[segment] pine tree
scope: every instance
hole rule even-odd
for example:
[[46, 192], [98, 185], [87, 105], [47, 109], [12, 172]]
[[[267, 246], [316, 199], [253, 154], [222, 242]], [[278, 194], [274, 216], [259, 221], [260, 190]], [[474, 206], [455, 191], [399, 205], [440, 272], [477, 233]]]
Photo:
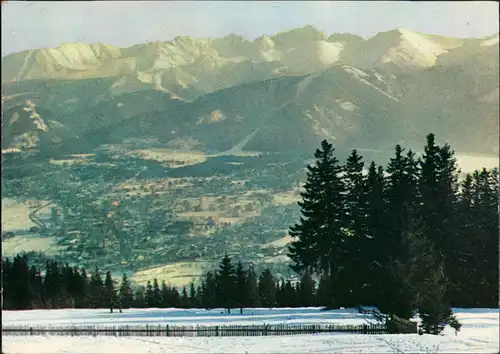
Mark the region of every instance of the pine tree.
[[380, 236], [376, 246], [375, 254], [379, 255], [377, 261], [381, 266], [378, 273], [377, 302], [377, 306], [381, 311], [390, 315], [395, 315], [401, 318], [408, 319], [412, 317], [414, 304], [412, 297], [407, 295], [410, 291], [407, 281], [407, 273], [401, 272], [400, 265], [408, 262], [409, 252], [406, 245], [410, 224], [410, 220], [416, 207], [417, 197], [417, 189], [418, 167], [414, 154], [411, 150], [405, 155], [402, 147], [398, 144], [395, 148], [395, 156], [391, 158], [387, 168], [388, 176], [386, 180], [386, 218], [383, 218], [386, 230], [380, 229]]
[[151, 283], [148, 279], [145, 292], [145, 298], [148, 309], [154, 307], [155, 298], [154, 297], [153, 288]]
[[105, 301], [105, 290], [101, 275], [99, 270], [96, 266], [91, 275], [89, 285], [90, 305], [91, 303], [92, 308], [102, 308], [106, 306]]
[[258, 285], [258, 281], [254, 266], [252, 265], [248, 267], [247, 274], [248, 289], [247, 306], [252, 308], [256, 307], [260, 304], [259, 300]]
[[236, 289], [235, 290], [235, 305], [240, 308], [240, 314], [244, 313], [243, 312], [243, 307], [247, 306], [248, 302], [248, 298], [250, 289], [247, 277], [247, 273], [241, 261], [240, 260], [237, 264], [235, 272]]
[[44, 308], [42, 293], [42, 283], [43, 279], [41, 275], [39, 270], [34, 266], [30, 267], [29, 275], [30, 295], [31, 301], [30, 308], [35, 309], [39, 309]]
[[165, 308], [172, 307], [171, 301], [171, 295], [170, 291], [167, 286], [165, 281], [162, 281], [160, 292], [161, 299], [160, 306], [161, 308]]
[[318, 287], [316, 293], [317, 304], [325, 307], [328, 308], [332, 308], [336, 307], [332, 299], [332, 293], [330, 281], [330, 277], [327, 275], [323, 274], [320, 279], [318, 285]]
[[198, 302], [197, 292], [194, 283], [190, 283], [189, 298], [189, 300], [191, 307], [196, 308], [199, 306], [199, 300]]
[[369, 167], [365, 182], [366, 184], [366, 237], [364, 241], [363, 252], [363, 257], [365, 265], [363, 272], [364, 274], [363, 279], [364, 285], [361, 304], [374, 306], [379, 303], [385, 286], [381, 280], [384, 274], [384, 265], [386, 262], [384, 255], [386, 251], [385, 241], [387, 234], [384, 229], [386, 225], [385, 220], [386, 214], [385, 180], [383, 166], [377, 166], [373, 160]]
[[344, 270], [338, 281], [346, 291], [342, 297], [347, 301], [344, 305], [348, 306], [359, 305], [363, 302], [363, 287], [367, 280], [364, 277], [370, 264], [366, 261], [370, 256], [367, 252], [367, 231], [366, 218], [367, 214], [366, 185], [363, 175], [363, 170], [364, 164], [362, 160], [362, 156], [358, 155], [357, 151], [353, 150], [346, 162], [345, 173], [342, 178], [346, 188], [345, 203], [346, 219], [344, 224], [349, 237], [346, 238], [345, 247], [347, 248], [346, 252], [349, 256], [349, 260], [342, 263]]
[[181, 297], [182, 308], [190, 308], [191, 306], [189, 299], [187, 288], [184, 285], [182, 292], [182, 299]]
[[259, 297], [259, 301], [262, 306], [270, 307], [274, 307], [276, 304], [276, 290], [275, 281], [273, 276], [269, 268], [268, 268], [262, 272], [259, 278], [258, 287]]
[[161, 303], [161, 292], [158, 281], [155, 277], [153, 281], [152, 297], [153, 307], [157, 308], [160, 307]]
[[[471, 205], [468, 211], [471, 213], [469, 228], [462, 230], [468, 233], [461, 236], [468, 240], [466, 249], [462, 251], [471, 254], [468, 265], [467, 270], [472, 279], [468, 279], [472, 284], [471, 292], [475, 295], [472, 300], [475, 306], [486, 307], [496, 306], [498, 302], [498, 205], [499, 186], [498, 177], [498, 170], [494, 169], [490, 171], [484, 169], [480, 171], [475, 171], [472, 175], [470, 202]], [[467, 215], [462, 215], [460, 220], [466, 220]]]
[[106, 274], [104, 283], [105, 293], [105, 301], [112, 314], [113, 312], [113, 308], [116, 307], [117, 300], [117, 296], [115, 287], [110, 270]]
[[298, 295], [301, 306], [307, 307], [314, 306], [316, 302], [315, 295], [315, 283], [309, 272], [305, 271], [300, 279], [300, 283], [299, 288], [300, 290]]
[[420, 331], [421, 333], [438, 334], [442, 331], [447, 324], [454, 323], [458, 323], [451, 310], [446, 298], [447, 284], [447, 280], [444, 270], [444, 259], [438, 255], [434, 244], [431, 239], [425, 236], [426, 230], [424, 221], [416, 219], [410, 220], [410, 227], [405, 240], [409, 251], [409, 255], [405, 268], [405, 274], [407, 277], [408, 286], [413, 292], [405, 294], [413, 300], [422, 321]]
[[13, 277], [12, 273], [13, 269], [13, 265], [9, 258], [2, 258], [2, 265], [1, 269], [2, 273], [3, 299], [3, 306], [2, 310], [4, 309], [9, 310], [14, 309], [13, 299], [12, 295], [14, 291], [9, 289], [13, 289]]
[[296, 290], [289, 279], [285, 283], [283, 291], [285, 295], [284, 295], [287, 301], [287, 306], [296, 307], [300, 306], [300, 303], [298, 294]]
[[18, 310], [24, 310], [29, 309], [31, 304], [32, 298], [31, 294], [29, 281], [30, 279], [30, 275], [27, 256], [16, 255], [13, 261], [10, 276], [10, 288], [13, 289], [11, 298], [9, 299], [13, 309]]
[[236, 293], [236, 286], [235, 269], [231, 262], [231, 258], [226, 254], [221, 261], [216, 277], [217, 285], [217, 298], [220, 303], [222, 307], [226, 308], [227, 312], [230, 313], [230, 309], [235, 305], [234, 297]]
[[[444, 271], [448, 278], [456, 278], [455, 272], [459, 264], [459, 256], [455, 248], [458, 243], [457, 236], [458, 232], [457, 205], [458, 177], [456, 163], [453, 152], [447, 144], [441, 147], [435, 144], [434, 134], [429, 134], [423, 155], [420, 162], [421, 173], [418, 180], [419, 194], [419, 216], [427, 231], [424, 237], [429, 237], [435, 248], [437, 257], [444, 263]], [[448, 283], [447, 296], [450, 300], [457, 284]]]
[[147, 307], [147, 302], [145, 296], [145, 290], [144, 286], [139, 286], [136, 290], [134, 296], [134, 307], [137, 308], [143, 308]]
[[217, 283], [215, 277], [212, 272], [207, 272], [205, 278], [202, 283], [202, 302], [203, 306], [207, 309], [215, 308], [216, 304], [217, 288]]
[[122, 281], [119, 290], [119, 301], [121, 305], [121, 308], [130, 308], [133, 304], [133, 294], [131, 285], [126, 274], [124, 273], [123, 272]]
[[[344, 199], [345, 189], [341, 176], [343, 169], [333, 155], [335, 149], [325, 139], [321, 145], [321, 149], [316, 150], [314, 155], [316, 162], [315, 166], [307, 165], [307, 179], [304, 190], [301, 194], [302, 200], [298, 203], [301, 208], [302, 216], [299, 223], [291, 227], [289, 233], [295, 239], [289, 247], [289, 256], [294, 264], [291, 268], [297, 271], [312, 270], [324, 274], [335, 272], [336, 278], [340, 278], [345, 266], [349, 260], [350, 255], [346, 246], [345, 221], [346, 220]], [[341, 287], [333, 287], [337, 292]]]
[[81, 296], [82, 306], [83, 308], [87, 308], [91, 306], [90, 303], [90, 285], [89, 278], [88, 276], [85, 268], [83, 268], [81, 272], [81, 283], [80, 285], [82, 290], [81, 291]]
[[[47, 260], [45, 266], [45, 275], [43, 285], [47, 308], [52, 309], [60, 308], [59, 307], [61, 288], [59, 269], [57, 262]], [[16, 261], [14, 258], [14, 263]]]

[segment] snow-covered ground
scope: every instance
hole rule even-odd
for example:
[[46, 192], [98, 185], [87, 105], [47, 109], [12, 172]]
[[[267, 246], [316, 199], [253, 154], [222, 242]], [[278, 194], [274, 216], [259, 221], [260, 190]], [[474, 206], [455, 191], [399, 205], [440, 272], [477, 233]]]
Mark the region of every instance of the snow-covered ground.
[[[452, 329], [447, 328], [442, 336], [420, 335], [363, 335], [329, 334], [251, 337], [86, 337], [38, 336], [27, 337], [21, 336], [3, 336], [3, 353], [182, 353], [437, 353], [499, 353], [499, 309], [455, 309], [454, 311], [463, 326], [457, 336]], [[371, 319], [350, 309], [330, 311], [322, 311], [318, 308], [283, 308], [279, 309], [245, 309], [243, 316], [235, 309], [231, 315], [224, 314], [222, 310], [212, 310], [196, 309], [189, 310], [171, 309], [132, 309], [119, 313], [110, 314], [108, 310], [58, 310], [2, 311], [2, 326], [39, 326], [100, 325], [104, 326], [134, 324], [222, 325], [237, 324], [243, 325], [267, 323], [314, 324], [360, 324]]]

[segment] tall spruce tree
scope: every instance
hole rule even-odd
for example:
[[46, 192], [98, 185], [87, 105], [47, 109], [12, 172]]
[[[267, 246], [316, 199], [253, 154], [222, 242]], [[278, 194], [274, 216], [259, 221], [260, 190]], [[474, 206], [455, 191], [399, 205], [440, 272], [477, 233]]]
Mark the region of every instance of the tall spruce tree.
[[90, 278], [89, 289], [90, 299], [90, 303], [93, 308], [103, 308], [106, 306], [105, 301], [105, 290], [100, 271], [96, 266], [93, 271]]
[[[290, 228], [289, 234], [296, 239], [289, 245], [289, 256], [294, 263], [292, 267], [295, 271], [300, 272], [307, 270], [329, 275], [336, 280], [340, 280], [346, 263], [350, 258], [346, 241], [345, 222], [346, 218], [344, 198], [345, 190], [341, 175], [343, 169], [334, 155], [334, 147], [325, 140], [321, 144], [321, 149], [317, 149], [314, 155], [316, 162], [313, 166], [307, 165], [307, 180], [304, 186], [304, 190], [301, 194], [302, 200], [298, 203], [301, 208], [302, 217], [299, 222]], [[339, 286], [334, 286], [331, 291], [337, 291], [343, 289]], [[340, 297], [343, 295], [331, 292], [333, 296]], [[348, 299], [336, 299], [341, 302]]]
[[218, 271], [216, 276], [217, 286], [217, 298], [220, 302], [220, 305], [226, 309], [228, 313], [235, 304], [234, 294], [236, 293], [236, 277], [234, 265], [231, 262], [231, 258], [226, 254], [222, 259], [220, 263]]
[[274, 307], [276, 304], [276, 287], [274, 278], [270, 269], [266, 268], [261, 274], [259, 278], [258, 286], [259, 296], [259, 301], [262, 306], [269, 307]]
[[190, 283], [190, 287], [189, 294], [190, 303], [191, 307], [195, 308], [199, 306], [199, 303], [198, 294], [195, 287], [194, 283]]
[[161, 286], [160, 293], [161, 299], [159, 308], [164, 308], [173, 307], [172, 304], [172, 298], [170, 289], [167, 286], [165, 281], [163, 279]]
[[157, 307], [156, 308], [160, 307], [161, 303], [161, 292], [157, 278], [154, 278], [153, 282], [152, 293], [152, 299], [153, 307]]
[[[434, 135], [429, 133], [423, 156], [420, 162], [420, 168], [421, 172], [418, 183], [419, 191], [419, 217], [424, 224], [426, 231], [424, 237], [428, 237], [434, 245], [437, 255], [444, 264], [444, 271], [449, 280], [455, 278], [454, 273], [459, 265], [457, 253], [455, 247], [459, 241], [457, 237], [458, 231], [457, 206], [458, 175], [454, 153], [446, 143], [443, 147], [436, 145]], [[450, 300], [457, 284], [448, 283], [447, 299]]]
[[113, 308], [117, 307], [117, 295], [114, 282], [110, 271], [109, 270], [106, 274], [104, 283], [105, 293], [105, 302], [111, 313], [113, 313]]
[[146, 308], [147, 306], [147, 304], [145, 296], [145, 290], [144, 286], [140, 286], [136, 288], [134, 296], [134, 307], [137, 308]]
[[243, 312], [243, 307], [247, 306], [248, 302], [248, 298], [250, 289], [247, 277], [247, 273], [241, 261], [239, 261], [236, 266], [235, 273], [235, 280], [236, 284], [235, 291], [235, 305], [240, 308], [240, 314], [244, 313]]
[[260, 303], [259, 304], [258, 282], [257, 273], [256, 275], [255, 269], [253, 265], [251, 265], [248, 267], [246, 279], [247, 278], [248, 287], [247, 306], [250, 307], [257, 307]]
[[364, 268], [364, 285], [361, 304], [374, 306], [380, 302], [385, 285], [380, 281], [385, 272], [384, 269], [385, 260], [384, 256], [385, 252], [385, 239], [387, 235], [385, 228], [386, 207], [385, 188], [384, 171], [382, 166], [378, 166], [372, 161], [369, 167], [366, 179], [366, 236], [364, 246], [364, 261], [366, 265]]
[[207, 272], [203, 281], [202, 282], [202, 296], [201, 300], [203, 306], [207, 309], [215, 308], [217, 303], [216, 299], [217, 293], [217, 282], [215, 277], [212, 272]]
[[349, 255], [349, 262], [343, 262], [344, 270], [342, 276], [339, 280], [346, 292], [343, 296], [346, 299], [345, 306], [359, 305], [364, 301], [363, 296], [363, 290], [365, 285], [368, 280], [365, 276], [370, 265], [367, 261], [371, 255], [367, 251], [367, 209], [367, 198], [366, 183], [363, 174], [364, 163], [361, 156], [357, 153], [357, 150], [353, 150], [346, 162], [345, 169], [345, 173], [342, 178], [346, 189], [345, 202], [345, 209], [346, 219], [344, 224], [346, 228], [346, 232], [348, 236], [345, 240], [346, 253]]
[[407, 274], [400, 271], [399, 265], [408, 263], [409, 252], [406, 241], [410, 226], [410, 220], [415, 210], [417, 201], [417, 182], [419, 173], [418, 166], [414, 153], [410, 150], [405, 155], [405, 151], [400, 145], [396, 145], [394, 157], [390, 159], [387, 169], [386, 186], [385, 194], [386, 198], [385, 230], [381, 229], [380, 237], [377, 243], [378, 262], [381, 266], [377, 277], [379, 281], [377, 289], [378, 297], [377, 306], [382, 312], [402, 318], [407, 319], [413, 315], [414, 300], [408, 295], [411, 291], [408, 287]]
[[154, 296], [153, 287], [151, 283], [152, 282], [148, 280], [146, 285], [145, 296], [146, 303], [148, 308], [151, 308], [155, 306], [155, 300]]
[[122, 279], [119, 290], [119, 300], [122, 308], [129, 308], [134, 305], [133, 304], [133, 293], [131, 285], [126, 274], [124, 273], [122, 277]]
[[472, 191], [471, 210], [473, 218], [469, 232], [469, 253], [471, 250], [474, 257], [470, 265], [470, 269], [475, 275], [474, 294], [476, 294], [474, 301], [477, 306], [489, 307], [494, 306], [498, 303], [498, 212], [499, 181], [498, 183], [498, 170], [494, 169], [490, 171], [483, 169], [480, 171], [475, 171], [472, 175]]
[[298, 296], [301, 306], [309, 307], [316, 305], [315, 290], [315, 282], [309, 272], [305, 271], [300, 280], [299, 290], [300, 289]]

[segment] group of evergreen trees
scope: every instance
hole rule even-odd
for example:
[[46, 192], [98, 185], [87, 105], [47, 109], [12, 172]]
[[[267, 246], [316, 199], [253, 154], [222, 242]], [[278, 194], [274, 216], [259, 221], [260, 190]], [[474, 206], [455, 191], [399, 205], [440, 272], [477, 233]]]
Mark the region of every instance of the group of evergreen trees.
[[421, 316], [428, 319], [428, 332], [439, 332], [443, 324], [452, 320], [450, 307], [496, 307], [498, 303], [498, 198], [499, 189], [498, 169], [477, 171], [467, 175], [461, 183], [454, 153], [449, 145], [437, 146], [434, 134], [428, 134], [424, 153], [419, 157], [398, 145], [386, 169], [372, 162], [365, 174], [362, 158], [354, 149], [343, 166], [334, 156], [334, 147], [325, 140], [315, 154], [316, 164], [307, 167], [308, 175], [301, 201], [302, 215], [300, 222], [290, 228], [290, 235], [295, 238], [288, 250], [297, 272], [314, 272], [319, 275], [330, 306], [347, 306], [370, 305], [375, 306], [385, 313], [408, 319], [418, 310]]
[[30, 265], [27, 255], [18, 255], [12, 259], [4, 258], [2, 262], [4, 299], [3, 308], [9, 310], [73, 308], [107, 308], [114, 309], [155, 307], [160, 308], [226, 308], [229, 313], [231, 308], [266, 307], [288, 307], [320, 305], [315, 284], [309, 273], [305, 273], [299, 282], [293, 284], [289, 281], [278, 281], [268, 268], [258, 276], [252, 266], [246, 267], [240, 262], [233, 264], [230, 257], [226, 255], [221, 261], [218, 269], [207, 273], [196, 286], [192, 284], [181, 289], [167, 285], [164, 280], [160, 285], [156, 278], [145, 285], [133, 288], [125, 273], [119, 283], [113, 279], [109, 271], [103, 276], [97, 267], [88, 275], [86, 270], [59, 264], [55, 261], [47, 261], [44, 271]]

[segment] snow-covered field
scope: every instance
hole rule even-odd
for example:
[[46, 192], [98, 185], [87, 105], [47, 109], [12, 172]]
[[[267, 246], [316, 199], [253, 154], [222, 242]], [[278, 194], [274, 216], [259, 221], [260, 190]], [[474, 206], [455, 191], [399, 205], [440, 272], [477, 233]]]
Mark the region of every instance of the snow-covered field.
[[[499, 309], [455, 309], [454, 311], [463, 326], [457, 336], [452, 329], [447, 328], [442, 336], [420, 335], [363, 335], [329, 334], [251, 337], [88, 337], [36, 336], [31, 337], [17, 336], [2, 336], [3, 353], [215, 353], [470, 353], [499, 353]], [[102, 325], [179, 324], [190, 325], [271, 324], [278, 323], [301, 324], [361, 324], [372, 319], [351, 309], [328, 311], [322, 311], [318, 308], [281, 308], [279, 309], [245, 309], [243, 316], [235, 309], [231, 315], [224, 314], [222, 310], [212, 310], [196, 309], [189, 310], [173, 309], [132, 309], [119, 313], [110, 314], [108, 310], [58, 310], [2, 311], [2, 326], [37, 326]]]

